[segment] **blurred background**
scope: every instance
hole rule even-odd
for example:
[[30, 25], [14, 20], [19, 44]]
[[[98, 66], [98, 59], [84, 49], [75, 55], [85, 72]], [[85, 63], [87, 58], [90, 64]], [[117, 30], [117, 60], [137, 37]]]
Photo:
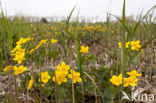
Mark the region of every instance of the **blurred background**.
[[[105, 21], [106, 19], [107, 12], [114, 14], [112, 15], [120, 16], [122, 12], [122, 6], [123, 0], [1, 0], [2, 6], [4, 11], [7, 12], [8, 17], [9, 16], [24, 16], [43, 17], [55, 17], [60, 18], [68, 16], [73, 7], [76, 5], [76, 10], [73, 15], [73, 16], [77, 16], [79, 10], [80, 12], [79, 14], [81, 18], [87, 18], [92, 20], [101, 21]], [[142, 12], [143, 10], [143, 13], [147, 12], [152, 6], [156, 5], [156, 0], [126, 0], [126, 16], [132, 16], [130, 15], [136, 16]], [[156, 14], [156, 13], [154, 14], [155, 16]]]

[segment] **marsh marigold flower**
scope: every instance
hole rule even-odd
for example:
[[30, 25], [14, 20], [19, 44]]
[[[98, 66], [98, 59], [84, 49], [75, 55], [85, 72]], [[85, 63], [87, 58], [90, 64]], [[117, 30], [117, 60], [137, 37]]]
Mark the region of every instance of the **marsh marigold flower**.
[[27, 67], [25, 67], [22, 65], [18, 67], [16, 66], [13, 67], [14, 71], [14, 75], [17, 75], [23, 73], [25, 70], [26, 72]]
[[118, 75], [120, 76], [113, 75], [111, 79], [110, 78], [110, 82], [114, 85], [119, 86], [121, 83], [122, 85], [122, 74]]
[[[128, 48], [129, 48], [130, 42], [126, 42], [125, 47]], [[119, 42], [118, 43], [119, 48], [121, 48], [122, 44], [123, 43]]]
[[58, 85], [60, 85], [64, 82], [67, 82], [66, 74], [67, 75], [64, 71], [55, 71], [55, 75], [52, 80], [57, 82]]
[[40, 41], [39, 44], [46, 44], [48, 40], [49, 39], [44, 39]]
[[[20, 42], [18, 41], [16, 46], [11, 52], [12, 54], [10, 55], [15, 56], [13, 59], [15, 62], [16, 60], [18, 64], [21, 64], [24, 59], [25, 61], [25, 56], [24, 58], [25, 54], [25, 49], [23, 49], [21, 48], [21, 44], [22, 44], [24, 39], [21, 39]], [[28, 41], [27, 40], [25, 41], [24, 42], [24, 43]], [[22, 40], [22, 41], [21, 42], [21, 40]]]
[[20, 40], [15, 43], [18, 45], [20, 45], [25, 43], [31, 40], [33, 40], [33, 38], [29, 37], [25, 38], [20, 38]]
[[32, 75], [31, 78], [31, 79], [28, 84], [28, 90], [32, 87], [34, 80]]
[[[138, 40], [136, 41], [130, 41], [125, 43], [125, 47], [127, 48], [131, 47], [129, 48], [134, 51], [134, 50], [139, 51], [140, 47], [141, 48], [140, 41]], [[119, 42], [118, 43], [119, 48], [121, 48], [122, 44], [123, 43]], [[143, 49], [141, 49], [141, 53], [142, 51], [143, 53]]]
[[142, 74], [138, 74], [136, 70], [134, 70], [130, 72], [127, 72], [128, 75], [134, 77], [142, 76], [140, 75]]
[[24, 59], [25, 61], [25, 56], [24, 58], [25, 54], [25, 49], [20, 49], [20, 50], [15, 52], [15, 54], [11, 54], [16, 56], [12, 59], [15, 61], [17, 61], [18, 64], [21, 64]]
[[41, 80], [43, 83], [47, 83], [50, 78], [50, 76], [46, 70], [45, 72], [41, 72]]
[[51, 43], [55, 43], [59, 41], [52, 38], [51, 41]]
[[19, 38], [21, 39], [16, 42], [17, 45], [21, 45], [23, 42], [24, 38]]
[[131, 77], [125, 78], [124, 79], [124, 87], [130, 86], [129, 85], [134, 87], [138, 81], [139, 80], [135, 77], [129, 76]]
[[42, 84], [40, 85], [43, 87], [46, 85]]
[[86, 46], [81, 46], [81, 48], [80, 52], [83, 53], [89, 53], [88, 49], [90, 48], [88, 46], [84, 47]]
[[68, 76], [68, 78], [73, 79], [73, 83], [80, 82], [82, 82], [82, 80], [80, 76], [80, 73], [78, 72], [73, 71], [75, 70], [70, 70], [71, 75], [70, 73]]
[[137, 50], [137, 51], [141, 48], [140, 41], [138, 40], [136, 41], [131, 41], [130, 46], [131, 44], [131, 50]]
[[31, 54], [41, 46], [42, 44], [46, 44], [48, 40], [49, 39], [44, 39], [38, 42], [40, 43], [35, 47], [29, 51], [29, 54]]
[[11, 65], [10, 65], [6, 67], [2, 70], [5, 71], [10, 71], [11, 69]]
[[19, 51], [21, 49], [21, 45], [16, 45], [16, 47], [11, 51], [12, 55], [17, 51]]
[[120, 49], [121, 47], [121, 42], [118, 42], [118, 45]]
[[59, 64], [57, 67], [57, 71], [62, 71], [66, 73], [67, 75], [68, 73], [68, 69], [69, 71], [70, 67], [68, 64], [67, 66], [65, 62], [62, 62], [60, 66]]
[[128, 48], [129, 48], [130, 42], [126, 42], [126, 43], [125, 47]]

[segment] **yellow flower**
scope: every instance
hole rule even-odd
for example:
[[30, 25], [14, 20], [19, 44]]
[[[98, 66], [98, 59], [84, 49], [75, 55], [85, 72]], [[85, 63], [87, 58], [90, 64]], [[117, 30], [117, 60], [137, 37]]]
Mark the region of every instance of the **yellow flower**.
[[10, 65], [6, 67], [2, 70], [5, 71], [10, 71], [11, 67], [11, 65]]
[[35, 50], [36, 49], [31, 49], [29, 52], [29, 54], [32, 54]]
[[21, 49], [21, 46], [17, 45], [11, 52], [13, 56], [15, 56], [13, 59], [13, 60], [18, 62], [18, 64], [21, 64], [24, 59], [25, 61], [24, 55], [25, 57], [25, 49]]
[[13, 60], [18, 62], [18, 64], [21, 64], [24, 59], [25, 61], [24, 55], [25, 57], [25, 50], [23, 51], [18, 51], [14, 54], [15, 56], [13, 59]]
[[12, 55], [15, 55], [15, 58], [13, 60], [17, 61], [19, 65], [20, 63], [21, 65], [22, 60], [25, 60], [24, 56], [25, 54], [25, 49], [23, 49], [21, 48], [21, 44], [23, 44], [31, 40], [33, 40], [33, 38], [28, 37], [26, 38], [20, 38], [20, 40], [15, 43], [17, 44], [15, 48], [11, 51]]
[[130, 72], [128, 72], [126, 73], [130, 76], [137, 77], [142, 75], [140, 74], [138, 74], [136, 70], [134, 70]]
[[44, 39], [40, 41], [39, 44], [46, 44], [48, 40], [46, 38], [44, 41]]
[[121, 83], [122, 85], [122, 74], [118, 75], [120, 76], [113, 75], [111, 79], [110, 78], [110, 82], [114, 85], [119, 86]]
[[130, 85], [131, 86], [135, 86], [138, 81], [139, 80], [135, 77], [129, 76], [131, 77], [125, 78], [124, 79], [124, 87], [126, 87]]
[[44, 84], [41, 84], [42, 87], [44, 87]]
[[18, 45], [20, 45], [25, 43], [31, 40], [33, 40], [33, 38], [28, 37], [26, 38], [20, 38], [20, 40], [15, 43]]
[[20, 38], [20, 40], [16, 42], [17, 45], [21, 45], [23, 42], [24, 38]]
[[39, 43], [34, 49], [35, 50], [37, 50], [42, 44], [43, 43]]
[[141, 48], [140, 41], [136, 40], [138, 41], [131, 41], [130, 46], [131, 44], [131, 50], [137, 50], [137, 51]]
[[135, 42], [138, 44], [140, 44], [140, 41], [138, 40]]
[[118, 42], [118, 45], [120, 49], [121, 47], [121, 42]]
[[[135, 51], [133, 50], [139, 51], [140, 47], [141, 48], [140, 41], [138, 40], [136, 41], [134, 41], [126, 42], [125, 47], [128, 48], [129, 48], [130, 45], [131, 47], [130, 46], [131, 49], [131, 50]], [[121, 42], [118, 42], [119, 48], [121, 48], [122, 44]], [[143, 53], [143, 49], [141, 49], [141, 53], [142, 51]]]
[[35, 38], [31, 38], [30, 36], [26, 38], [23, 40], [23, 43], [25, 43], [29, 41], [34, 39]]
[[52, 39], [51, 38], [51, 43], [55, 43], [59, 41], [58, 40]]
[[58, 32], [55, 32], [55, 35], [58, 35]]
[[13, 59], [13, 60], [18, 62], [18, 64], [21, 64], [24, 59], [25, 61], [24, 55], [25, 57], [25, 49], [23, 49], [21, 48], [21, 44], [28, 42], [29, 41], [34, 39], [32, 38], [28, 37], [26, 38], [20, 38], [20, 40], [16, 42], [17, 45], [16, 46], [11, 52], [12, 54], [11, 55], [15, 56]]
[[21, 49], [21, 45], [16, 45], [16, 47], [10, 52], [13, 53], [20, 50]]
[[[131, 42], [126, 42], [125, 47], [128, 48], [130, 43]], [[119, 42], [118, 43], [119, 48], [121, 48], [122, 44], [123, 43]]]
[[34, 48], [29, 51], [29, 54], [31, 54], [36, 50], [43, 44], [46, 44], [48, 40], [46, 38], [44, 41], [44, 39], [38, 42], [40, 43]]
[[50, 76], [46, 70], [45, 72], [41, 72], [41, 80], [43, 83], [47, 83], [50, 78]]
[[125, 45], [127, 49], [129, 46], [130, 42], [126, 42], [126, 45]]
[[141, 49], [141, 52], [145, 51], [143, 50], [145, 49]]
[[14, 56], [15, 55], [19, 55], [23, 53], [25, 53], [25, 49], [22, 49], [20, 48], [11, 54]]
[[[75, 70], [70, 70], [71, 75], [70, 73], [68, 76], [68, 78], [72, 79], [73, 79], [73, 83], [80, 82], [82, 82], [82, 80], [80, 76], [80, 73], [78, 72], [73, 71]], [[72, 77], [73, 77], [74, 78], [72, 78]]]
[[28, 68], [26, 67], [25, 67], [22, 65], [18, 67], [15, 66], [13, 67], [14, 71], [14, 75], [17, 75], [22, 73]]
[[33, 76], [31, 76], [31, 79], [28, 84], [28, 90], [32, 87], [34, 80], [33, 81]]
[[81, 46], [81, 48], [80, 52], [83, 53], [90, 53], [88, 51], [89, 47], [88, 46], [84, 47], [86, 46]]
[[[56, 81], [58, 85], [60, 85], [64, 82], [67, 82], [66, 74], [67, 75], [65, 72], [61, 71], [55, 71], [55, 76], [53, 77], [53, 81], [57, 80]], [[56, 78], [55, 79], [55, 77], [56, 77]]]
[[65, 62], [62, 62], [61, 65], [58, 65], [57, 68], [58, 71], [62, 71], [66, 73], [67, 76], [68, 73], [68, 69], [69, 71], [70, 67], [68, 64], [67, 66]]
[[111, 33], [114, 33], [114, 31], [111, 31]]

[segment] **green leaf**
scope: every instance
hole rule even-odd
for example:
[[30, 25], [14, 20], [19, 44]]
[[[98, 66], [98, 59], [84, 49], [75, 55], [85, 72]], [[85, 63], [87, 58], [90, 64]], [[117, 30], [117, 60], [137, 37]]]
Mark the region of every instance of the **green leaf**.
[[[101, 95], [99, 96], [103, 97], [101, 92], [98, 87], [95, 81], [88, 73], [84, 72], [83, 72], [92, 82], [93, 86], [97, 89], [99, 94]], [[104, 103], [103, 98], [102, 98], [102, 102]]]

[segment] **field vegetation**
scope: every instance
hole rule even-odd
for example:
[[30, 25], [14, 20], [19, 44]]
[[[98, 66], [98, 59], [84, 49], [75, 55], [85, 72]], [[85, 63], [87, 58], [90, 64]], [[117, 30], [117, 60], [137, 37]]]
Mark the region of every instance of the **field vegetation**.
[[[71, 11], [65, 21], [60, 21], [56, 20], [52, 22], [49, 22], [45, 20], [37, 21], [30, 21], [25, 18], [14, 17], [12, 20], [8, 18], [1, 8], [0, 23], [0, 102], [3, 103], [23, 103], [21, 102], [30, 103], [132, 103], [132, 100], [124, 99], [122, 101], [123, 91], [131, 97], [131, 92], [135, 92], [135, 96], [140, 93], [134, 91], [141, 89], [143, 93], [156, 95], [156, 23], [155, 10], [156, 6], [153, 7], [143, 15], [142, 13], [136, 17], [125, 17], [125, 2], [124, 0], [123, 7], [122, 18], [107, 12], [106, 22], [79, 22], [79, 15], [73, 22], [71, 19], [75, 6]], [[112, 21], [112, 17], [116, 17], [116, 20]], [[148, 103], [144, 98], [143, 103]], [[134, 99], [133, 103], [138, 103]]]

